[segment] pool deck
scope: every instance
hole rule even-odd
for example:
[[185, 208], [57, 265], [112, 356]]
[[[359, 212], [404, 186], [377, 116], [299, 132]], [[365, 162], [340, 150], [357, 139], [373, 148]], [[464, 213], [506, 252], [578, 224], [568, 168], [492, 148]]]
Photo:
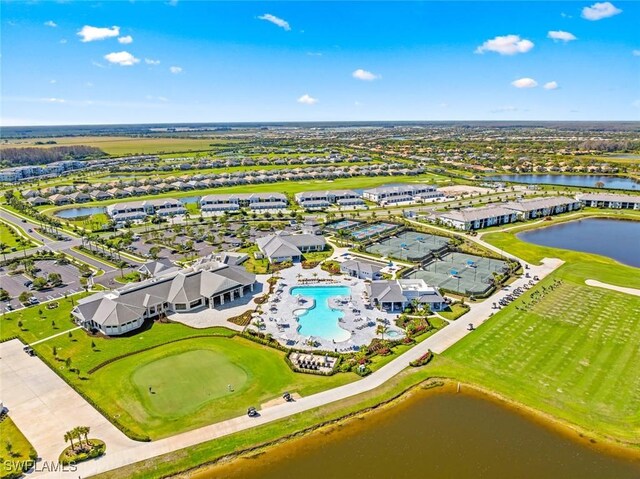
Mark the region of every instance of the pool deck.
[[[342, 352], [350, 351], [369, 343], [376, 337], [377, 320], [385, 321], [390, 331], [396, 331], [400, 337], [404, 336], [402, 329], [396, 327], [394, 321], [397, 315], [384, 312], [369, 306], [365, 298], [365, 281], [342, 275], [332, 275], [318, 267], [308, 270], [303, 269], [299, 264], [280, 272], [281, 278], [275, 286], [268, 302], [263, 305], [261, 318], [264, 322], [263, 333], [269, 333], [282, 344], [291, 348], [312, 350], [317, 349]], [[341, 297], [331, 297], [328, 302], [332, 308], [341, 310], [345, 313], [339, 324], [341, 328], [350, 333], [350, 337], [342, 341], [335, 342], [331, 339], [317, 336], [304, 336], [298, 333], [299, 323], [293, 311], [313, 306], [313, 298], [292, 296], [289, 291], [296, 286], [348, 286], [351, 290], [350, 299], [339, 301]], [[311, 339], [316, 345], [308, 344]]]

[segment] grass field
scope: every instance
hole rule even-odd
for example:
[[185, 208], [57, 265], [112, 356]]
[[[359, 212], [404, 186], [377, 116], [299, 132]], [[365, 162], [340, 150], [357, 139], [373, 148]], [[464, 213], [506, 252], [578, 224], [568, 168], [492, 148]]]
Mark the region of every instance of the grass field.
[[22, 469], [20, 465], [30, 460], [35, 459], [36, 452], [30, 443], [13, 422], [9, 416], [0, 422], [0, 436], [2, 443], [0, 446], [0, 478], [8, 477]]
[[[285, 363], [282, 352], [256, 344], [241, 337], [221, 338], [199, 338], [170, 344], [116, 361], [92, 374], [83, 390], [101, 403], [110, 417], [117, 417], [117, 421], [134, 431], [156, 439], [244, 414], [249, 406], [259, 407], [262, 403], [278, 397], [286, 391], [307, 395], [355, 380], [357, 376], [353, 374], [343, 374], [327, 377], [294, 373]], [[226, 389], [230, 383], [234, 391]]]
[[42, 141], [38, 138], [26, 140], [12, 141], [3, 144], [0, 148], [39, 147], [43, 148], [59, 146], [85, 145], [99, 148], [108, 154], [113, 155], [167, 153], [180, 152], [209, 151], [213, 149], [210, 145], [221, 141], [206, 138], [200, 139], [178, 138], [157, 138], [123, 137], [81, 136], [77, 137], [47, 138], [47, 141], [56, 141], [55, 145], [36, 145], [35, 141]]
[[531, 292], [520, 298], [510, 307], [448, 350], [436, 362], [433, 373], [478, 384], [557, 417], [623, 441], [638, 443], [640, 438], [640, 329], [640, 298], [584, 285], [583, 273], [567, 265], [536, 287], [537, 291], [550, 286], [555, 279], [562, 280], [562, 284], [526, 310], [524, 304], [531, 304]]
[[0, 220], [0, 243], [4, 244], [4, 249], [0, 251], [0, 253], [4, 252], [7, 253], [11, 251], [18, 251], [32, 247], [33, 243], [24, 238], [13, 228], [8, 225], [4, 222]]

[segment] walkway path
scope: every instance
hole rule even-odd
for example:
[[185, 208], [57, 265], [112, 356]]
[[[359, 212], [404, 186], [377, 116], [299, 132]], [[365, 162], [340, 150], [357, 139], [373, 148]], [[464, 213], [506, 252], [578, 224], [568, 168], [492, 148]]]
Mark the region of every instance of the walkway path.
[[76, 327], [72, 328], [58, 333], [48, 337], [39, 340], [31, 343], [30, 342], [29, 346], [33, 346], [62, 335], [68, 334], [69, 332], [81, 329], [81, 325]]
[[[69, 429], [79, 425], [90, 426], [94, 437], [106, 440], [108, 453], [100, 459], [80, 464], [76, 473], [47, 473], [35, 472], [29, 477], [66, 478], [87, 477], [224, 436], [283, 418], [372, 390], [388, 381], [429, 350], [439, 354], [471, 332], [466, 327], [471, 322], [477, 327], [491, 317], [494, 312], [489, 301], [471, 304], [471, 310], [461, 319], [454, 322], [367, 377], [349, 384], [302, 398], [293, 403], [280, 404], [260, 411], [260, 418], [242, 416], [156, 441], [143, 443], [130, 440], [101, 415], [40, 360], [27, 356], [22, 350], [22, 343], [14, 340], [0, 344], [0, 383], [2, 387], [2, 399], [9, 410], [13, 420], [31, 442], [44, 461], [56, 461], [59, 454], [65, 446], [62, 435]], [[530, 266], [530, 276], [537, 275], [542, 279], [561, 265], [562, 261], [555, 259], [545, 259], [540, 266]], [[529, 279], [520, 277], [512, 284], [513, 288], [524, 285]], [[491, 299], [498, 301], [509, 292], [500, 291]]]
[[611, 290], [628, 294], [638, 296], [640, 297], [640, 289], [631, 288], [618, 286], [609, 284], [594, 280], [589, 279], [584, 282], [589, 286], [598, 287]]

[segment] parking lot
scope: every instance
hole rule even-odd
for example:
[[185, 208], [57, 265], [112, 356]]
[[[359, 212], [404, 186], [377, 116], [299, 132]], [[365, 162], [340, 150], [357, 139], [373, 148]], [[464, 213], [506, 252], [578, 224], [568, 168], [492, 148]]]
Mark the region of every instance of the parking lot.
[[24, 283], [33, 280], [24, 274], [20, 274], [10, 275], [5, 267], [0, 272], [0, 281], [1, 287], [7, 291], [11, 297], [10, 301], [3, 303], [2, 309], [5, 310], [9, 303], [14, 310], [23, 306], [18, 300], [18, 296], [24, 291], [30, 291], [36, 299], [40, 302], [51, 300], [81, 291], [83, 288], [80, 282], [80, 276], [76, 267], [72, 265], [61, 265], [57, 264], [52, 260], [41, 260], [35, 262], [35, 266], [40, 269], [37, 276], [46, 278], [49, 273], [55, 272], [60, 274], [62, 278], [62, 285], [58, 287], [50, 288], [38, 291], [28, 288]]

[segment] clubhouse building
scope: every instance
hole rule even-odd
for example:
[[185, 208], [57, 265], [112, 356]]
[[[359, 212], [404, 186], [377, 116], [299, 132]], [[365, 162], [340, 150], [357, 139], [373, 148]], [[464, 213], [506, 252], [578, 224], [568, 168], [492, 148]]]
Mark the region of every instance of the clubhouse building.
[[256, 240], [257, 245], [261, 253], [268, 259], [270, 263], [279, 263], [287, 261], [294, 262], [301, 261], [304, 253], [324, 251], [326, 244], [326, 240], [321, 235], [311, 234], [292, 234], [285, 231], [281, 231], [274, 234], [262, 237]]
[[429, 286], [423, 279], [400, 279], [398, 280], [378, 280], [370, 282], [366, 287], [367, 293], [372, 306], [377, 307], [387, 312], [400, 312], [415, 302], [424, 305], [428, 305], [432, 311], [441, 311], [447, 307], [445, 300], [435, 287]]
[[175, 271], [172, 267], [161, 267], [156, 264], [150, 264], [146, 270], [149, 274], [158, 273], [149, 279], [111, 291], [100, 292], [78, 301], [77, 306], [73, 309], [72, 314], [78, 324], [88, 330], [96, 330], [108, 336], [116, 336], [140, 329], [146, 320], [158, 318], [170, 313], [188, 312], [200, 308], [218, 309], [252, 292], [255, 284], [255, 275], [246, 271], [244, 267], [222, 263], [207, 256], [193, 266]]

